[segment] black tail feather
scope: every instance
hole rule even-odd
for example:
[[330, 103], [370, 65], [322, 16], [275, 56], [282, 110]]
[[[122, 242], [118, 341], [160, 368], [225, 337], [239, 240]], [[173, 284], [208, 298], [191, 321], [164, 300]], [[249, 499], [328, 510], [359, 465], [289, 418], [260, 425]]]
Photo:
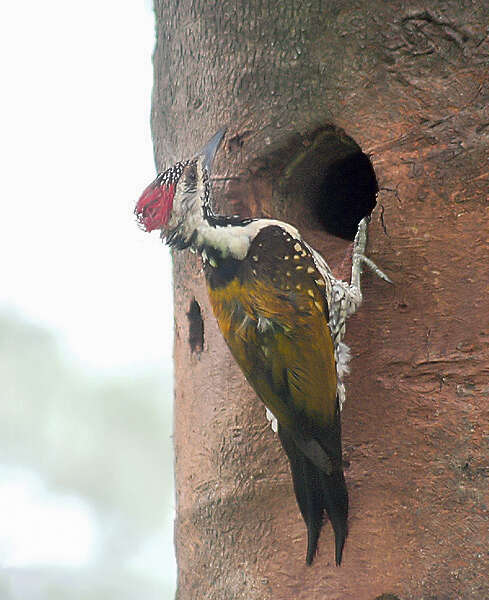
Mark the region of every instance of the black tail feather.
[[290, 463], [295, 493], [299, 507], [307, 527], [308, 539], [306, 562], [310, 565], [314, 558], [323, 521], [324, 510], [328, 515], [335, 533], [335, 560], [337, 565], [341, 564], [342, 553], [347, 533], [348, 497], [346, 485], [341, 467], [335, 469], [331, 475], [327, 475], [310, 460], [297, 446], [292, 435], [286, 429], [279, 427], [279, 436]]
[[336, 471], [331, 476], [323, 475], [323, 487], [324, 507], [330, 519], [335, 535], [335, 560], [338, 567], [341, 563], [343, 549], [347, 534], [348, 499], [348, 495], [343, 473], [342, 471]]

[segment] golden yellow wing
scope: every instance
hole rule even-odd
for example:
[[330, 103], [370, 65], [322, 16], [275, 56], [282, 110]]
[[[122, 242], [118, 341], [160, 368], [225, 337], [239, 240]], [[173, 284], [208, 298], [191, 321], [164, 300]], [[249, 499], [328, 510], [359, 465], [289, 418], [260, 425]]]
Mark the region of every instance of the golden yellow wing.
[[340, 416], [336, 393], [336, 369], [333, 343], [328, 323], [328, 307], [324, 282], [307, 247], [290, 236], [280, 227], [272, 226], [264, 229], [257, 235], [245, 259], [240, 261], [212, 256], [205, 270], [211, 304], [223, 335], [234, 357], [257, 394], [278, 420], [280, 440], [289, 458], [297, 501], [307, 527], [308, 539], [306, 562], [311, 563], [315, 553], [325, 510], [328, 514], [334, 530], [336, 563], [340, 564], [347, 531], [348, 497], [342, 469]]
[[336, 403], [336, 373], [333, 344], [328, 324], [328, 309], [324, 291], [324, 284], [311, 256], [304, 245], [284, 234], [282, 228], [270, 226], [260, 232], [251, 247], [247, 258], [234, 269], [221, 267], [228, 276], [220, 277], [208, 266], [207, 278], [210, 301], [221, 331], [233, 355], [260, 398], [274, 414], [281, 425], [289, 427], [303, 426], [306, 431], [331, 425], [335, 419]]

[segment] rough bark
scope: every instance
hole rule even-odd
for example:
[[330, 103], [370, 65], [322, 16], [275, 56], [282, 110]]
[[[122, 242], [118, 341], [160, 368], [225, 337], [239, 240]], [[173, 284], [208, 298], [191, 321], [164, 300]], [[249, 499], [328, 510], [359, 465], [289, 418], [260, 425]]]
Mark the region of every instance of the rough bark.
[[341, 568], [334, 567], [331, 531], [326, 523], [320, 541], [320, 552], [311, 568], [304, 563], [306, 532], [295, 503], [288, 467], [276, 436], [266, 425], [264, 411], [224, 345], [208, 303], [199, 259], [187, 252], [174, 254], [176, 401], [175, 435], [177, 506], [178, 599], [315, 599], [368, 600], [391, 592], [402, 600], [482, 599], [489, 596], [487, 439], [489, 383], [489, 210], [487, 205], [489, 121], [489, 5], [485, 0], [429, 2], [251, 0], [247, 1], [161, 0], [156, 3], [157, 25], [153, 126], [156, 155], [160, 168], [193, 153], [222, 125], [230, 126], [226, 143], [218, 156], [214, 181], [217, 208], [227, 213], [277, 217], [293, 222], [339, 273], [347, 243], [326, 233], [317, 216], [317, 204], [325, 201], [320, 185], [333, 162], [360, 148], [372, 161], [380, 190], [370, 229], [369, 254], [396, 282], [391, 288], [368, 272], [364, 277], [364, 306], [348, 323], [347, 339], [354, 356], [343, 417], [344, 456], [350, 466], [345, 473], [350, 493], [350, 531]]

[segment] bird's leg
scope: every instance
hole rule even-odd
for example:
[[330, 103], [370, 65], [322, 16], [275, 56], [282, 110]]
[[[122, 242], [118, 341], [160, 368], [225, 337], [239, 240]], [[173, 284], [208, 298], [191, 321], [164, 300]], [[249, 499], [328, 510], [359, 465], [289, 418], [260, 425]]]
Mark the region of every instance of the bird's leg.
[[352, 261], [351, 285], [354, 286], [360, 291], [360, 281], [362, 269], [362, 264], [366, 264], [375, 274], [389, 283], [392, 283], [388, 276], [376, 266], [374, 262], [365, 255], [367, 240], [367, 227], [369, 219], [365, 217], [360, 221], [354, 243]]

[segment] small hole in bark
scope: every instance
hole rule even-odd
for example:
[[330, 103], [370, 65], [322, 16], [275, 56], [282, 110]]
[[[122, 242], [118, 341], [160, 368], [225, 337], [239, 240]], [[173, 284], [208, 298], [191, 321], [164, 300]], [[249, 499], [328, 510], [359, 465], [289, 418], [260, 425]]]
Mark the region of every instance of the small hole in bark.
[[353, 240], [355, 236], [360, 220], [364, 217], [370, 215], [376, 204], [376, 195], [378, 191], [378, 185], [372, 165], [367, 155], [359, 150], [333, 162], [327, 167], [324, 180], [321, 185], [319, 197], [315, 207], [318, 219], [328, 232], [342, 238]]
[[189, 323], [189, 342], [192, 353], [198, 352], [198, 353], [202, 352], [204, 343], [204, 325], [202, 317], [200, 305], [194, 298], [190, 304], [189, 311], [187, 312], [187, 316]]

